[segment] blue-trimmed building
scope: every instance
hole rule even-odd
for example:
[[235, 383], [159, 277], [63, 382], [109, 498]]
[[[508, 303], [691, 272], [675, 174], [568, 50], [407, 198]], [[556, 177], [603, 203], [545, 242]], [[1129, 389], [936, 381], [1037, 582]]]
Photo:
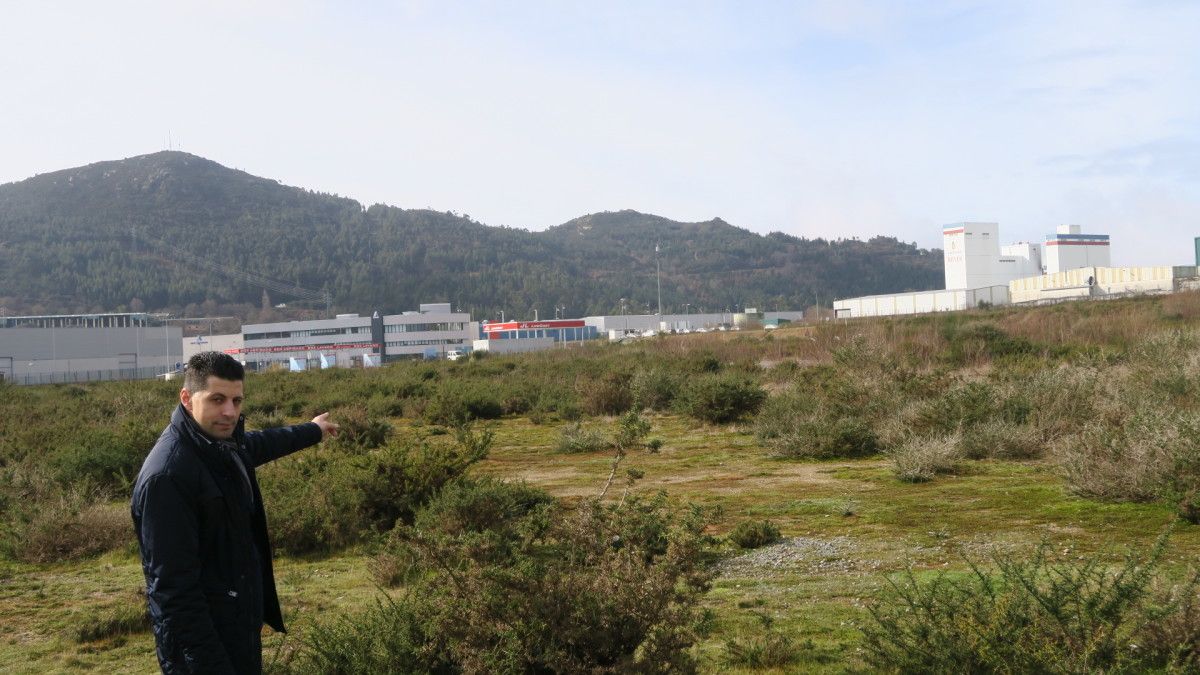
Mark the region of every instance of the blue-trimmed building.
[[1110, 242], [1110, 235], [1082, 234], [1080, 225], [1063, 225], [1058, 227], [1056, 233], [1047, 235], [1044, 244], [1044, 257], [1047, 273], [1052, 274], [1085, 267], [1111, 267]]

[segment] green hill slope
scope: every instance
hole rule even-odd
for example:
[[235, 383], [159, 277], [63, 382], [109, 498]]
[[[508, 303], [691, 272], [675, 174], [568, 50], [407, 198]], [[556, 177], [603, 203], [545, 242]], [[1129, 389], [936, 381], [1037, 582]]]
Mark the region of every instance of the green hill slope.
[[349, 311], [413, 309], [419, 302], [448, 301], [483, 318], [504, 310], [510, 316], [550, 315], [556, 306], [566, 306], [569, 315], [618, 311], [623, 297], [630, 311], [654, 305], [654, 246], [660, 245], [664, 309], [741, 306], [796, 308], [835, 297], [938, 287], [942, 274], [941, 254], [887, 238], [833, 241], [802, 239], [778, 233], [762, 236], [715, 219], [704, 223], [683, 223], [627, 210], [584, 216], [543, 232], [488, 226], [454, 214], [377, 205], [366, 208], [354, 200], [283, 185], [182, 152], [162, 152], [50, 173], [0, 187], [0, 306], [10, 312], [60, 312], [114, 310], [125, 307], [182, 311], [219, 308], [246, 313], [264, 301], [261, 279], [247, 277], [246, 272], [273, 280], [270, 302], [293, 302], [306, 294], [284, 290], [288, 285], [330, 294], [335, 308]]

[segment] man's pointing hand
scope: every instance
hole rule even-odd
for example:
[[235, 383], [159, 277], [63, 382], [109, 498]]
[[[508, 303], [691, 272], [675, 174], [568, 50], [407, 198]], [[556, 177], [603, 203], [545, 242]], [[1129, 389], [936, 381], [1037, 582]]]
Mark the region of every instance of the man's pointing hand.
[[328, 412], [319, 415], [312, 419], [312, 422], [318, 425], [322, 431], [322, 441], [331, 436], [336, 437], [339, 429], [339, 425], [330, 421]]

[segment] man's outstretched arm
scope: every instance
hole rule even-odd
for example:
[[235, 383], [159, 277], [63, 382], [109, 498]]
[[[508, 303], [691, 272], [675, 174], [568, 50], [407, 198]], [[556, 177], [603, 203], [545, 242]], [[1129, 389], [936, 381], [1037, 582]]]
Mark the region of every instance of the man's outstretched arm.
[[254, 432], [246, 432], [245, 437], [246, 450], [252, 463], [256, 467], [318, 443], [326, 438], [337, 435], [339, 426], [329, 420], [329, 413], [321, 413], [309, 423]]

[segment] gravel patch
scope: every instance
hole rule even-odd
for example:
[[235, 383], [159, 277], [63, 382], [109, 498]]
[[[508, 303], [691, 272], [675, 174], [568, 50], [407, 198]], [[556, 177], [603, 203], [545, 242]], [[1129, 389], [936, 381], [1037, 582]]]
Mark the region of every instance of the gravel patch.
[[799, 537], [785, 539], [775, 544], [758, 549], [721, 561], [716, 568], [719, 577], [748, 578], [762, 579], [771, 577], [781, 572], [824, 573], [841, 573], [879, 569], [879, 561], [863, 560], [857, 554], [857, 547], [849, 537], [840, 536], [827, 539]]

